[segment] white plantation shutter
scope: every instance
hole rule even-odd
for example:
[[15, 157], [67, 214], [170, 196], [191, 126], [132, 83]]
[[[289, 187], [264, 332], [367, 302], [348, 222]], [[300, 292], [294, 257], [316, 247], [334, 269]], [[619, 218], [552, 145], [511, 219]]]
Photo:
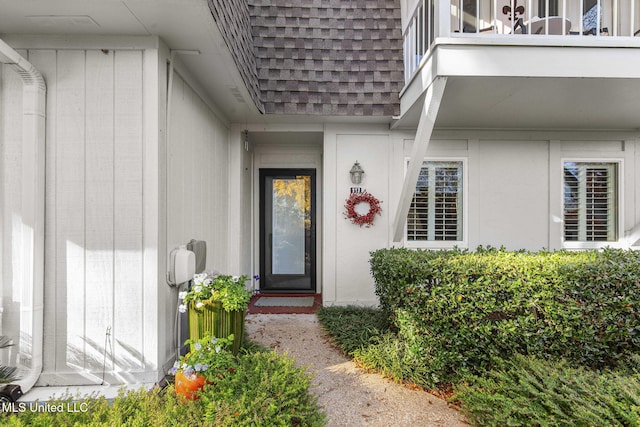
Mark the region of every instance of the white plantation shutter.
[[569, 241], [617, 241], [617, 165], [613, 163], [599, 163], [565, 162], [563, 170], [564, 190], [564, 240]]
[[422, 166], [407, 218], [407, 241], [462, 241], [462, 184], [463, 180], [462, 171], [462, 162], [425, 161]]

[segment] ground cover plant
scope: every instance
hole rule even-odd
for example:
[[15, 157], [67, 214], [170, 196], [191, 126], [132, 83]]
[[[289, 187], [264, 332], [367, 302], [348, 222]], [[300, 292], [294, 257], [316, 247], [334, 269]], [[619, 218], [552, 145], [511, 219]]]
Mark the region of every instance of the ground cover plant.
[[372, 337], [378, 337], [389, 330], [389, 324], [386, 317], [382, 311], [374, 308], [349, 306], [350, 307], [334, 307], [321, 307], [317, 313], [319, 319], [325, 330], [330, 331], [333, 342], [348, 355], [351, 355], [362, 347], [369, 344]]
[[377, 308], [349, 306], [345, 307], [332, 306], [320, 308], [317, 313], [320, 323], [330, 336], [335, 346], [354, 359], [357, 364], [366, 369], [376, 371], [398, 382], [408, 382], [428, 388], [434, 387], [431, 382], [425, 382], [425, 374], [424, 359], [414, 356], [418, 353], [410, 350], [406, 342], [400, 339], [392, 329], [383, 311]]
[[631, 367], [620, 367], [615, 370], [605, 369], [601, 371], [572, 365], [565, 360], [552, 361], [518, 355], [509, 360], [496, 360], [496, 366], [483, 376], [471, 378], [455, 388], [455, 398], [462, 403], [465, 412], [475, 425], [490, 426], [561, 426], [565, 427], [584, 426], [636, 426], [640, 424], [640, 376], [637, 357], [633, 357], [629, 363]]
[[295, 366], [293, 361], [272, 351], [264, 351], [251, 344], [250, 349], [241, 351], [234, 366], [234, 372], [221, 378], [213, 385], [206, 386], [195, 401], [186, 400], [176, 394], [172, 384], [162, 390], [123, 391], [112, 402], [103, 397], [91, 396], [87, 397], [67, 396], [45, 403], [50, 407], [60, 408], [60, 411], [39, 411], [27, 405], [23, 408], [16, 405], [16, 413], [0, 414], [0, 424], [11, 426], [148, 426], [152, 427], [185, 426], [323, 426], [326, 420], [309, 390], [310, 378], [305, 371]]

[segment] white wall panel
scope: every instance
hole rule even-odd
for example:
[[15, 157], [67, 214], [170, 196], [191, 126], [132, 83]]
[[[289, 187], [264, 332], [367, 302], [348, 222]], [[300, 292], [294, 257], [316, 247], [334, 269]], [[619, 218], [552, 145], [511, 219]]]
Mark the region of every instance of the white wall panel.
[[144, 354], [143, 271], [143, 111], [143, 51], [83, 50], [31, 50], [28, 58], [42, 73], [47, 83], [46, 164], [45, 306], [44, 367], [40, 384], [74, 384], [100, 382], [105, 352], [107, 377], [114, 381], [122, 380], [118, 372], [137, 373], [143, 371], [146, 357], [153, 362], [148, 366], [157, 366], [157, 354]]
[[116, 370], [126, 370], [142, 367], [143, 357], [141, 353], [143, 342], [142, 328], [143, 320], [142, 300], [143, 290], [143, 247], [142, 243], [143, 217], [142, 212], [143, 150], [142, 58], [142, 51], [117, 51], [115, 55], [114, 74], [115, 83], [113, 101], [115, 105], [114, 180], [114, 244], [115, 248], [114, 271], [114, 298], [117, 314], [114, 318], [114, 334], [117, 338], [114, 343]]
[[229, 167], [228, 130], [181, 76], [177, 72], [174, 76], [168, 146], [169, 159], [168, 164], [168, 250], [186, 244], [192, 239], [207, 241], [207, 269], [214, 269], [224, 272], [228, 265], [227, 247], [228, 237], [227, 231], [229, 202]]
[[[20, 258], [22, 238], [20, 234], [22, 196], [21, 191], [22, 185], [21, 166], [24, 160], [21, 146], [22, 136], [22, 80], [9, 66], [0, 66], [0, 144], [0, 260], [2, 265], [0, 269], [0, 335], [5, 335], [13, 339], [15, 343], [20, 343], [20, 289], [22, 285]], [[0, 363], [11, 366], [17, 366], [17, 348], [0, 350]]]
[[[389, 246], [390, 222], [393, 214], [390, 199], [397, 200], [397, 195], [392, 195], [390, 185], [390, 170], [398, 170], [394, 166], [395, 161], [402, 163], [402, 152], [394, 152], [398, 142], [387, 129], [376, 126], [367, 126], [355, 127], [338, 125], [325, 127], [323, 150], [323, 184], [324, 188], [322, 250], [323, 257], [322, 270], [322, 283], [323, 303], [329, 305], [377, 305], [377, 299], [374, 290], [374, 282], [370, 274], [369, 251]], [[373, 225], [369, 228], [363, 227], [353, 224], [344, 216], [346, 199], [350, 196], [350, 188], [354, 186], [351, 182], [349, 172], [355, 161], [359, 162], [366, 173], [360, 186], [381, 201], [382, 214], [376, 217]]]
[[85, 51], [59, 51], [57, 58], [57, 89], [55, 99], [57, 106], [57, 117], [47, 119], [59, 122], [55, 133], [56, 147], [55, 157], [56, 167], [56, 240], [57, 264], [56, 278], [57, 296], [56, 313], [57, 319], [56, 339], [58, 344], [56, 348], [56, 370], [71, 370], [84, 368], [85, 268], [85, 111]]
[[[373, 279], [370, 274], [369, 255], [370, 251], [388, 247], [388, 230], [391, 221], [389, 197], [389, 163], [390, 141], [389, 135], [337, 134], [336, 188], [334, 195], [336, 199], [336, 233], [338, 241], [335, 249], [337, 286], [336, 293], [336, 302], [340, 304], [357, 304], [370, 305], [376, 302]], [[359, 162], [365, 171], [363, 181], [359, 186], [380, 200], [382, 212], [380, 216], [376, 216], [371, 227], [360, 227], [344, 217], [346, 199], [350, 196], [350, 188], [354, 186], [351, 182], [349, 172], [355, 161]]]
[[113, 324], [114, 242], [114, 140], [115, 136], [114, 121], [114, 102], [109, 101], [113, 99], [114, 89], [114, 52], [90, 51], [86, 54], [86, 183], [86, 228], [92, 232], [86, 233], [86, 297], [85, 306], [87, 314], [86, 319], [85, 368], [100, 372], [104, 359], [104, 338], [107, 328]]
[[503, 245], [512, 250], [524, 248], [534, 250], [548, 247], [549, 186], [548, 157], [548, 141], [500, 141], [482, 140], [479, 145], [479, 158], [468, 160], [477, 164], [479, 184], [479, 244], [499, 247]]

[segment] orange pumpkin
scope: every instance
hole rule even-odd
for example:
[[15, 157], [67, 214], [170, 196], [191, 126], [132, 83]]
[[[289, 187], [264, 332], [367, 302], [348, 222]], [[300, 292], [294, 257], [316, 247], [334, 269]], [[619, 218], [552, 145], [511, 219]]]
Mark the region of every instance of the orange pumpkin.
[[184, 375], [183, 371], [178, 371], [175, 376], [175, 390], [178, 395], [181, 395], [187, 399], [191, 400], [195, 400], [199, 397], [195, 393], [200, 390], [204, 387], [205, 382], [205, 378], [202, 376], [197, 374], [193, 374], [189, 376]]

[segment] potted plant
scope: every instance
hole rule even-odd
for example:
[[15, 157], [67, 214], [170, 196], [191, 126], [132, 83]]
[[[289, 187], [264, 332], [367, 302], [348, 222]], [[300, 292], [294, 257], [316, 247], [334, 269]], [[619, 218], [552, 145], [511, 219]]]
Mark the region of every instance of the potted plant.
[[202, 273], [194, 275], [193, 284], [188, 291], [180, 292], [179, 297], [182, 301], [179, 307], [180, 313], [188, 310], [189, 332], [190, 338], [195, 342], [206, 335], [215, 336], [225, 336], [234, 335], [233, 354], [237, 354], [242, 342], [244, 327], [244, 316], [252, 293], [245, 288], [245, 284], [248, 280], [247, 276], [218, 275], [207, 273]]
[[223, 338], [218, 338], [207, 335], [198, 340], [189, 339], [184, 343], [190, 345], [191, 351], [176, 361], [169, 373], [175, 376], [175, 392], [190, 400], [197, 400], [197, 392], [203, 388], [206, 383], [214, 384], [218, 379], [235, 372], [235, 356], [230, 350], [234, 341], [233, 335]]

